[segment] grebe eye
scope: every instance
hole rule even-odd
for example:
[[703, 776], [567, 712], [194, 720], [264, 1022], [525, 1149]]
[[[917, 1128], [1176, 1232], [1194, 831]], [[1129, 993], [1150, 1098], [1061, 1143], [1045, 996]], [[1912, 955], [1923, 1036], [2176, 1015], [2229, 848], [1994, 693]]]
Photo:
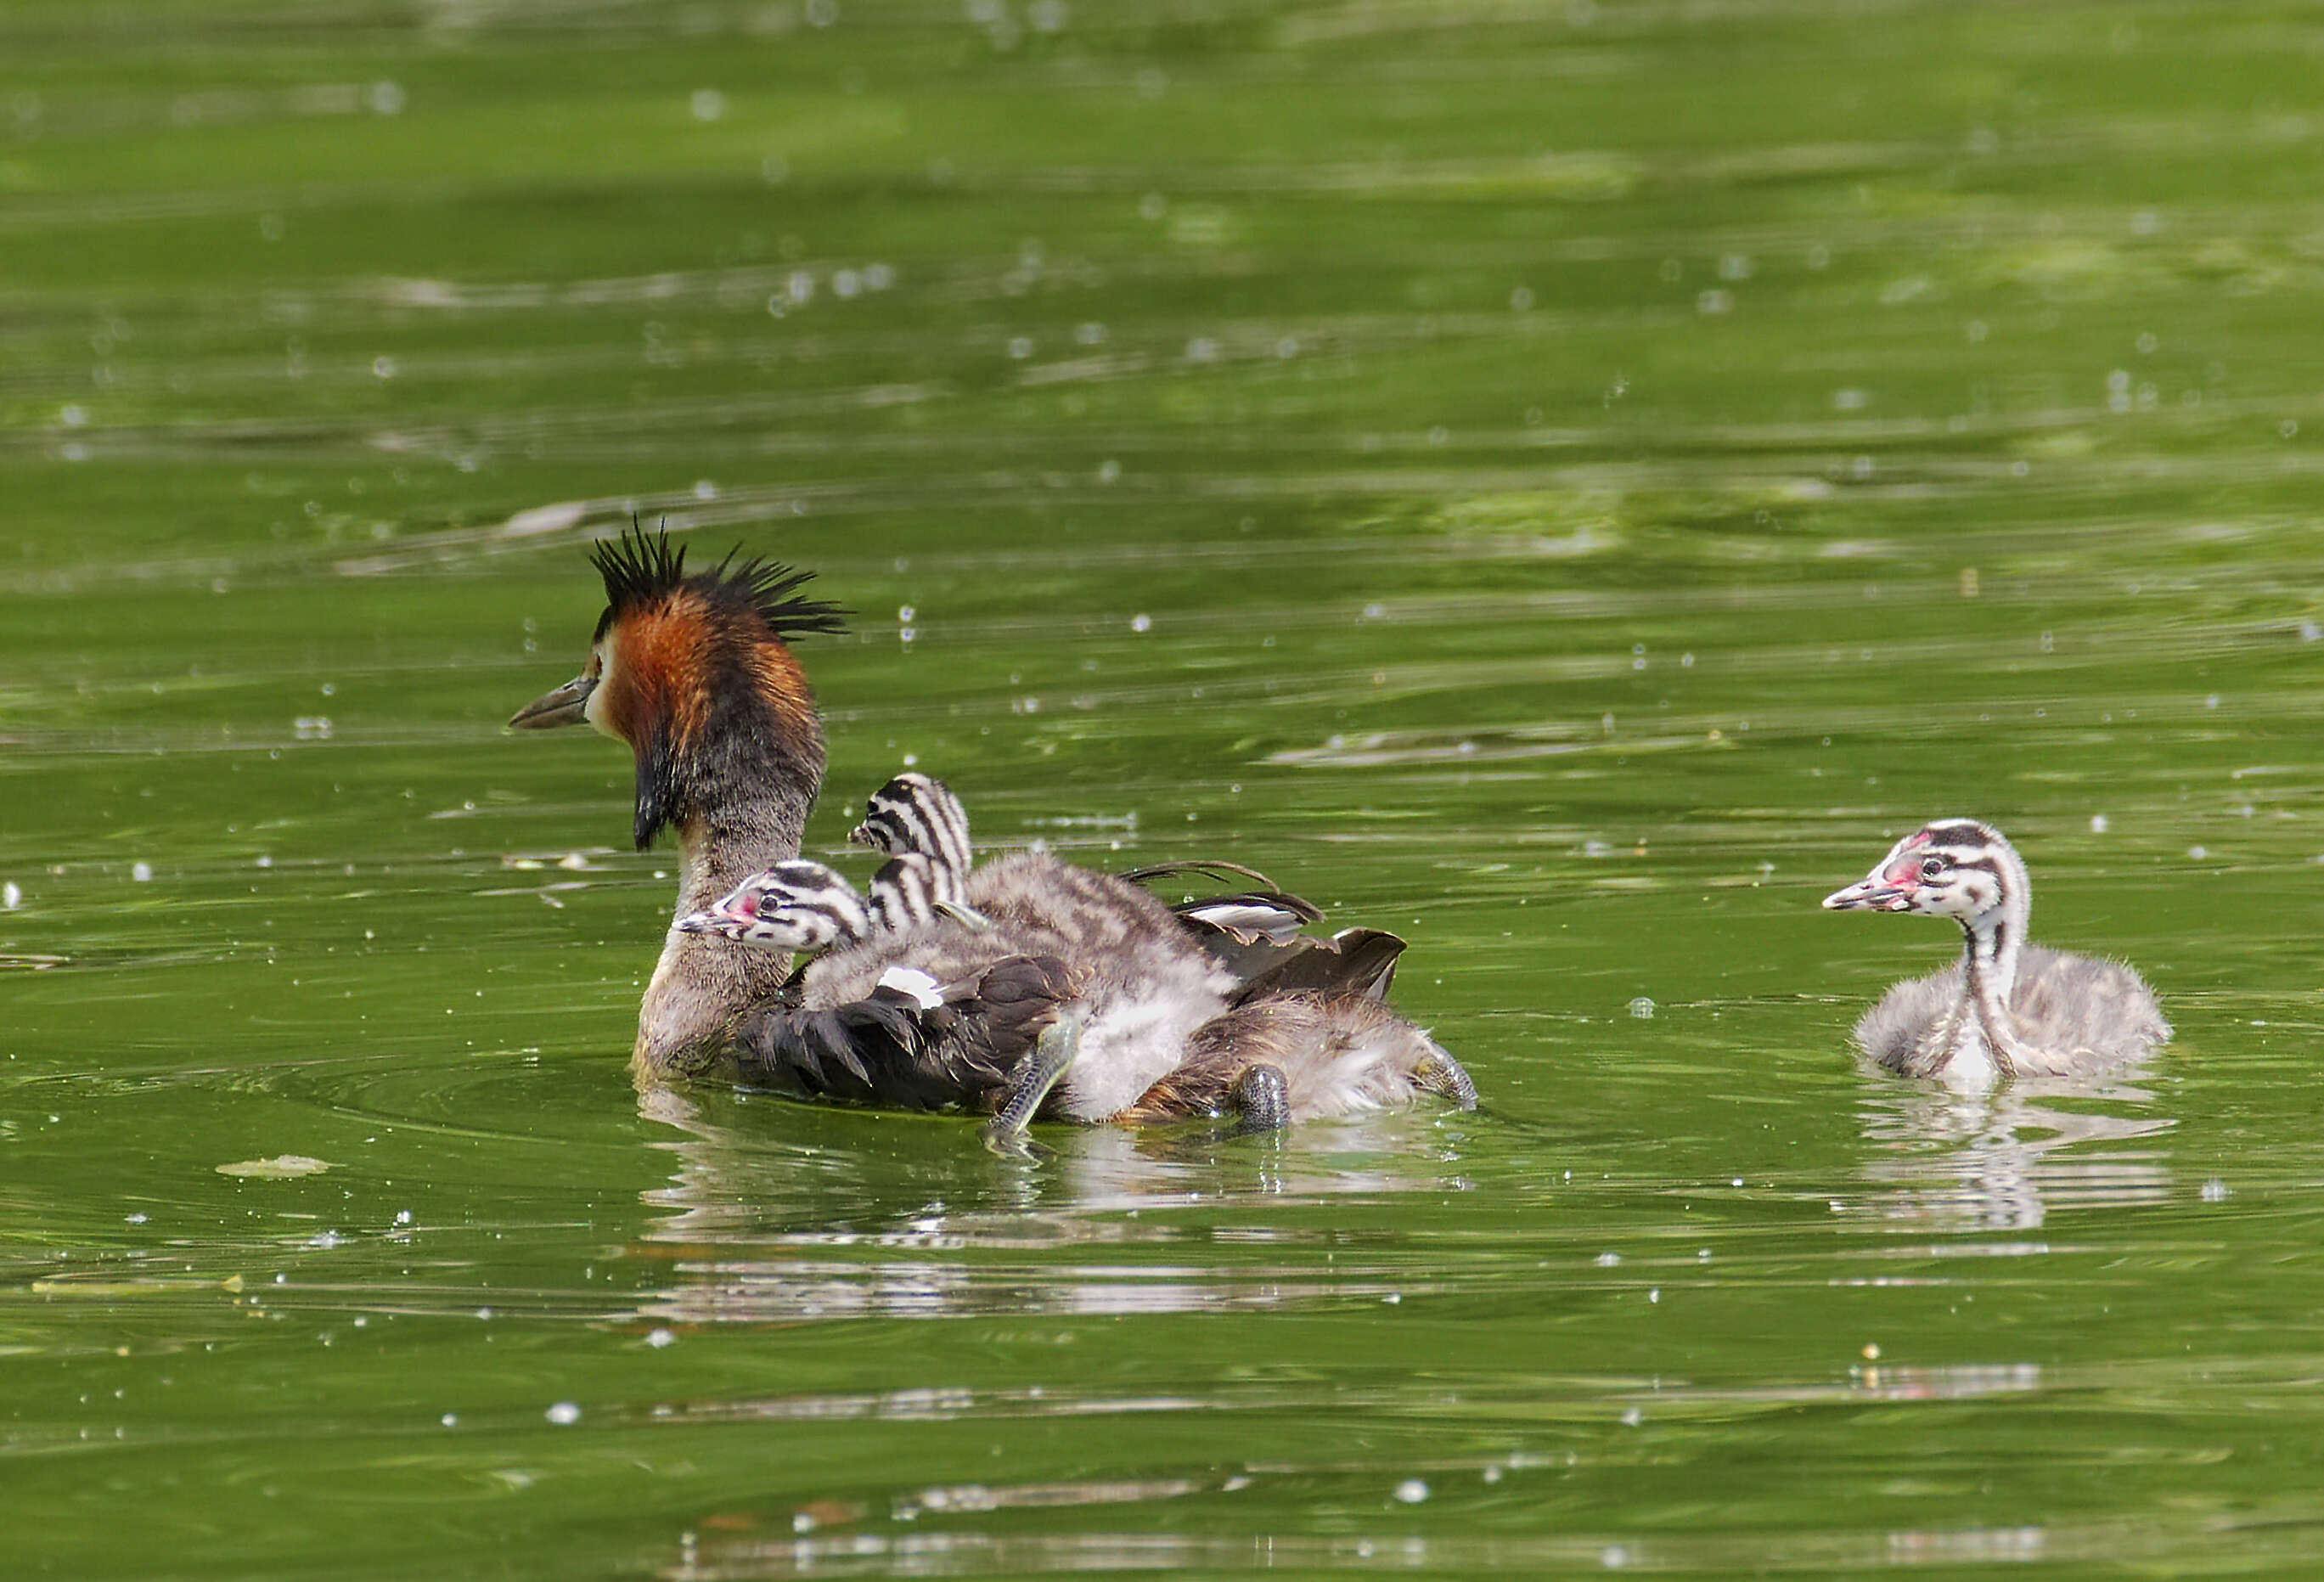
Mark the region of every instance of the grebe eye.
[[1934, 880], [1942, 876], [1946, 869], [1946, 865], [1943, 859], [1932, 856], [1924, 860], [1921, 866], [1921, 877], [1924, 880]]

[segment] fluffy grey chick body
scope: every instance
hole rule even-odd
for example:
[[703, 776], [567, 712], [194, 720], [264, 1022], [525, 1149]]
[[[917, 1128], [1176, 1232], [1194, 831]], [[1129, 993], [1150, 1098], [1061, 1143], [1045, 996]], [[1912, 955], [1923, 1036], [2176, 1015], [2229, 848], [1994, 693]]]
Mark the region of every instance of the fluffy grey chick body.
[[[1132, 882], [1035, 853], [1017, 853], [964, 874], [959, 897], [1024, 950], [1054, 955], [1069, 964], [1078, 988], [1079, 1048], [1042, 1113], [1079, 1120], [1144, 1122], [1233, 1114], [1259, 1125], [1401, 1106], [1427, 1090], [1474, 1107], [1474, 1089], [1456, 1061], [1425, 1034], [1378, 1002], [1400, 943], [1388, 936], [1345, 937], [1305, 954], [1260, 932], [1290, 932], [1317, 914], [1295, 899], [1264, 893], [1174, 910]], [[923, 853], [941, 870], [958, 871], [969, 850], [966, 811], [942, 782], [911, 772], [875, 791], [853, 839], [885, 851]], [[1346, 980], [1337, 993], [1284, 984], [1305, 968], [1321, 981]], [[872, 978], [877, 950], [869, 948], [845, 989]], [[1228, 948], [1237, 921], [1256, 929]]]
[[1088, 1123], [1111, 1119], [1180, 1063], [1195, 1032], [1225, 1011], [1231, 979], [1189, 941], [1167, 906], [1135, 885], [1040, 854], [1021, 852], [986, 865], [966, 876], [965, 902], [987, 921], [981, 929], [942, 915], [923, 928], [872, 936], [818, 958], [802, 978], [803, 1003], [811, 1009], [844, 1004], [899, 982], [899, 973], [925, 974], [932, 990], [974, 976], [1005, 957], [1052, 957], [1065, 964], [1074, 992], [1063, 1007], [1080, 1017], [1079, 1043], [1072, 1063], [1049, 1095], [1041, 1113]]

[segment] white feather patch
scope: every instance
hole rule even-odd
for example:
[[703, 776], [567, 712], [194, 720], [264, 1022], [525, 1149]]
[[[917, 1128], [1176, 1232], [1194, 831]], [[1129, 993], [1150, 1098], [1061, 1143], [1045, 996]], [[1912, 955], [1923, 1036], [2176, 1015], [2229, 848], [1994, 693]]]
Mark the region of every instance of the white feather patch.
[[1223, 901], [1190, 908], [1185, 915], [1218, 928], [1255, 931], [1280, 939], [1297, 931], [1302, 921], [1296, 914], [1277, 906]]
[[901, 966], [891, 966], [882, 972], [877, 985], [911, 995], [922, 1010], [935, 1009], [943, 1004], [939, 982], [930, 975], [918, 969]]

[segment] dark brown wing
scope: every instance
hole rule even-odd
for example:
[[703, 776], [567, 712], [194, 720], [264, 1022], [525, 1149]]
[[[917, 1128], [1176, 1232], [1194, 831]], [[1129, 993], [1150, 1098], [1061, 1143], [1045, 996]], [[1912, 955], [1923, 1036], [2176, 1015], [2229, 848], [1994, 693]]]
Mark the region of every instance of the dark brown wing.
[[1367, 928], [1350, 928], [1324, 940], [1303, 934], [1276, 948], [1276, 959], [1263, 964], [1257, 961], [1230, 1002], [1240, 1005], [1268, 995], [1305, 992], [1329, 996], [1352, 995], [1373, 1000], [1385, 999], [1406, 941], [1393, 933]]
[[971, 976], [943, 986], [933, 1006], [907, 991], [881, 986], [863, 999], [823, 1010], [774, 1009], [747, 1022], [737, 1038], [735, 1073], [745, 1081], [835, 1100], [917, 1109], [985, 1106], [1004, 1087], [1012, 1069], [1075, 989], [1065, 962], [1052, 957], [1017, 956], [1001, 958]]
[[1181, 902], [1171, 908], [1188, 934], [1238, 981], [1229, 1004], [1242, 1004], [1269, 995], [1308, 992], [1329, 995], [1355, 995], [1376, 1000], [1385, 998], [1406, 941], [1382, 930], [1355, 927], [1323, 940], [1301, 932], [1305, 925], [1322, 921], [1322, 911], [1302, 898], [1277, 889], [1256, 871], [1231, 863], [1193, 862], [1164, 865], [1126, 872], [1122, 878], [1141, 881], [1188, 872], [1234, 872], [1258, 879], [1263, 888]]

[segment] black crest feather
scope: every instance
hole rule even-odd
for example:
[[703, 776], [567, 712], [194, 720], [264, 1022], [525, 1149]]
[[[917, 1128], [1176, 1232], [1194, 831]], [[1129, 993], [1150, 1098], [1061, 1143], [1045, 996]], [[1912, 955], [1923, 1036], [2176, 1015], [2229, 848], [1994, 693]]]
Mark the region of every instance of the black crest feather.
[[720, 588], [746, 598], [779, 637], [788, 641], [802, 634], [844, 634], [846, 616], [850, 612], [833, 601], [799, 597], [798, 592], [816, 573], [756, 557], [738, 561], [739, 545], [708, 575]]
[[842, 634], [847, 611], [832, 601], [800, 597], [799, 591], [816, 573], [760, 558], [738, 560], [739, 547], [710, 571], [688, 578], [685, 571], [685, 547], [672, 543], [666, 528], [649, 533], [633, 523], [630, 529], [593, 547], [590, 559], [604, 580], [607, 601], [606, 621], [688, 586], [716, 603], [742, 605], [757, 613], [777, 637], [787, 641], [804, 634]]
[[590, 560], [602, 576], [609, 606], [613, 611], [628, 610], [676, 590], [684, 579], [684, 548], [671, 544], [665, 530], [649, 535], [634, 524], [612, 541], [600, 541], [591, 550]]

